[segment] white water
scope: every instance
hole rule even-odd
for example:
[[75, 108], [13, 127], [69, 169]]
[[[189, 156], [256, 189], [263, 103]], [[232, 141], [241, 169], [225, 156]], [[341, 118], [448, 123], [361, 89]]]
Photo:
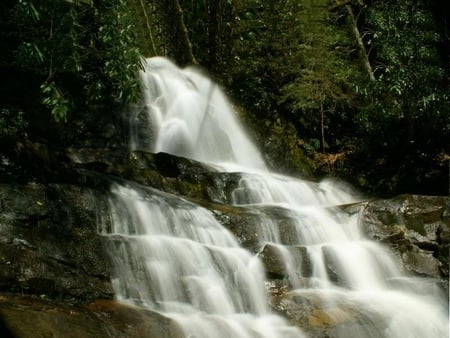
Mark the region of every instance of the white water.
[[[181, 70], [164, 58], [156, 57], [149, 60], [146, 65], [146, 71], [141, 73], [141, 82], [146, 89], [144, 93], [145, 106], [150, 124], [144, 127], [153, 139], [151, 149], [143, 149], [152, 152], [165, 152], [205, 162], [236, 164], [253, 169], [264, 169], [265, 165], [258, 151], [248, 138], [237, 120], [235, 114], [230, 114], [230, 107], [224, 95], [218, 86], [193, 68]], [[132, 134], [131, 144], [134, 149], [140, 148], [141, 141]]]
[[[239, 186], [233, 191], [233, 203], [251, 208], [260, 215], [259, 232], [262, 247], [267, 244], [278, 251], [293, 289], [292, 294], [324, 304], [336, 318], [358, 312], [364, 314], [366, 320], [355, 325], [343, 326], [333, 332], [334, 337], [421, 337], [448, 337], [448, 315], [438, 293], [422, 279], [413, 279], [403, 275], [395, 258], [387, 249], [364, 238], [359, 227], [358, 214], [349, 215], [334, 206], [355, 202], [358, 198], [344, 185], [331, 181], [316, 183], [270, 173], [256, 148], [249, 140], [219, 88], [204, 76], [192, 69], [181, 70], [163, 58], [148, 59], [146, 72], [141, 73], [149, 124], [147, 138], [152, 140], [151, 152], [162, 151], [199, 160], [227, 172], [242, 172]], [[112, 212], [109, 226], [105, 225], [104, 233], [112, 238], [116, 252], [117, 277], [114, 288], [119, 299], [141, 304], [175, 319], [183, 329], [186, 337], [303, 337], [303, 333], [269, 312], [264, 285], [264, 272], [260, 260], [240, 247], [233, 236], [206, 210], [178, 198], [148, 189], [123, 185], [114, 185], [110, 202]], [[305, 249], [311, 269], [307, 274], [301, 266], [305, 260], [295, 254], [297, 248]], [[142, 149], [142, 132], [132, 135], [131, 144], [133, 149]], [[402, 281], [401, 290], [390, 287], [392, 281]], [[288, 229], [281, 222], [288, 218]]]
[[112, 244], [111, 250], [114, 254], [117, 279], [113, 282], [118, 299], [139, 304], [160, 312], [176, 320], [187, 337], [266, 337], [302, 337], [299, 330], [288, 326], [281, 318], [270, 314], [266, 303], [264, 285], [264, 271], [258, 259], [240, 247], [233, 236], [206, 210], [184, 200], [142, 187], [115, 184], [112, 189], [112, 194], [110, 198], [111, 218], [103, 225], [103, 234], [110, 237]]

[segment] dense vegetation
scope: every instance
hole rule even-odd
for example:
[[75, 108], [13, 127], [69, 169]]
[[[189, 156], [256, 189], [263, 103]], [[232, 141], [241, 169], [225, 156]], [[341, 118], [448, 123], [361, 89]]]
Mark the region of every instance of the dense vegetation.
[[[0, 70], [4, 80], [1, 85], [0, 130], [1, 135], [16, 133], [27, 134], [32, 137], [37, 128], [54, 134], [48, 118], [51, 115], [56, 122], [74, 122], [87, 116], [100, 106], [109, 108], [137, 100], [140, 94], [135, 72], [141, 67], [140, 53], [137, 44], [132, 15], [125, 0], [91, 1], [46, 1], [8, 0], [1, 3], [1, 43]], [[80, 125], [71, 124], [76, 134]]]
[[281, 118], [294, 124], [306, 150], [316, 152], [317, 158], [331, 164], [331, 168], [360, 186], [378, 193], [405, 192], [448, 193], [449, 150], [450, 138], [449, 41], [448, 22], [449, 4], [445, 1], [410, 0], [388, 1], [273, 0], [211, 1], [193, 2], [186, 0], [183, 4], [187, 13], [186, 18], [197, 59], [218, 75], [238, 100], [243, 100], [249, 109], [264, 120]]
[[99, 126], [99, 114], [108, 120], [112, 109], [137, 99], [138, 89], [135, 73], [141, 67], [139, 55], [169, 55], [182, 64], [197, 62], [209, 70], [230, 92], [236, 102], [241, 102], [262, 127], [282, 122], [292, 124], [299, 139], [295, 145], [315, 158], [318, 168], [343, 176], [364, 189], [385, 194], [404, 192], [448, 194], [448, 184], [450, 131], [449, 48], [448, 16], [449, 4], [444, 0], [400, 0], [395, 2], [383, 0], [205, 0], [201, 1], [181, 0], [86, 0], [70, 1], [6, 0], [1, 3], [0, 71], [4, 80], [1, 86], [0, 117], [0, 135], [26, 134], [31, 138], [41, 135], [51, 122], [47, 117], [54, 116], [56, 130], [62, 126], [76, 137], [81, 137], [86, 119]]

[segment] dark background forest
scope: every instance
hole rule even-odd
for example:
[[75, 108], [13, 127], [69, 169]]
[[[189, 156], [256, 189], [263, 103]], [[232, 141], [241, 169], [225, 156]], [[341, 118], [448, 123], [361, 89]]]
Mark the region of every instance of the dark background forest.
[[[119, 118], [115, 113], [140, 100], [136, 74], [142, 66], [141, 56], [167, 55], [180, 65], [197, 64], [204, 68], [227, 92], [246, 122], [255, 129], [255, 137], [274, 162], [289, 174], [303, 173], [305, 165], [313, 177], [335, 175], [349, 181], [365, 193], [381, 195], [412, 193], [445, 195], [449, 193], [450, 159], [450, 70], [449, 3], [445, 0], [350, 1], [326, 0], [95, 0], [61, 1], [3, 0], [0, 5], [0, 75], [0, 153], [7, 154], [19, 139], [53, 148], [77, 146], [116, 146], [106, 139], [104, 127]], [[291, 161], [285, 166], [281, 162], [287, 158]]]

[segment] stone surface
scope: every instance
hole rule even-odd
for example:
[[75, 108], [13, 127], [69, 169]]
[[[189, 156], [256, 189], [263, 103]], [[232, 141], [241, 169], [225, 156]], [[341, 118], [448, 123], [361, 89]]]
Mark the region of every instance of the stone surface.
[[364, 232], [369, 238], [384, 243], [393, 249], [402, 261], [405, 270], [413, 274], [428, 277], [446, 279], [448, 282], [449, 265], [450, 197], [435, 196], [402, 195], [389, 200], [381, 200], [369, 202], [365, 207], [361, 218]]
[[272, 244], [265, 244], [261, 251], [258, 254], [264, 266], [269, 279], [285, 279], [292, 276], [288, 276], [286, 262], [283, 255], [283, 249], [286, 255], [290, 255], [295, 264], [296, 269], [295, 274], [296, 274], [295, 278], [310, 277], [312, 272], [312, 267], [308, 257], [307, 248], [303, 246], [295, 246], [285, 247]]
[[118, 177], [129, 180], [190, 199], [201, 202], [206, 201], [217, 203], [230, 203], [232, 198], [232, 192], [239, 182], [240, 177], [239, 173], [221, 173], [213, 168], [194, 160], [163, 153], [154, 154], [143, 151], [136, 151], [97, 149], [69, 149], [64, 154], [72, 163], [76, 163], [78, 169], [85, 169]]
[[383, 337], [383, 331], [386, 325], [383, 319], [369, 308], [362, 306], [362, 303], [348, 301], [345, 297], [340, 298], [339, 294], [326, 294], [312, 290], [306, 290], [298, 292], [293, 292], [279, 293], [272, 297], [271, 302], [272, 308], [278, 313], [285, 317], [291, 324], [302, 328], [303, 331], [307, 333], [308, 337], [326, 338], [335, 337], [343, 337], [340, 333], [344, 333], [349, 337], [368, 337], [370, 338]]
[[179, 338], [183, 337], [179, 329], [172, 320], [157, 313], [140, 308], [116, 302], [112, 300], [96, 300], [87, 304], [77, 305], [69, 303], [51, 301], [36, 297], [1, 294], [0, 299], [0, 336], [4, 338], [45, 338], [49, 337], [60, 338], [68, 338], [93, 337], [97, 338], [120, 337], [147, 338]]
[[97, 233], [95, 198], [91, 191], [77, 186], [60, 184], [42, 184], [34, 182], [18, 184], [0, 185], [0, 287], [1, 291], [37, 294], [55, 298], [74, 298], [78, 299], [111, 298], [113, 293], [110, 282], [110, 266], [103, 250], [103, 240]]

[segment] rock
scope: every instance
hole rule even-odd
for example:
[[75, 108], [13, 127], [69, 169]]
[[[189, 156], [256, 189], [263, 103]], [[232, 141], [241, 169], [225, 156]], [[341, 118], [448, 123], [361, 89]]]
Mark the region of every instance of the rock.
[[300, 232], [297, 227], [301, 226], [292, 216], [291, 212], [288, 210], [283, 208], [272, 206], [262, 206], [252, 211], [259, 215], [260, 220], [259, 221], [260, 225], [266, 224], [270, 225], [271, 230], [276, 230], [277, 233], [273, 236], [279, 237], [278, 241], [283, 244], [289, 246], [293, 246], [302, 244], [302, 239], [300, 236]]
[[369, 202], [364, 208], [362, 216], [362, 226], [365, 233], [370, 239], [377, 240], [391, 247], [401, 260], [405, 270], [413, 274], [426, 277], [441, 279], [448, 281], [449, 267], [449, 256], [450, 198], [441, 196], [402, 195], [389, 200], [378, 200]]
[[[223, 173], [195, 161], [162, 153], [152, 154], [140, 151], [97, 149], [72, 149], [53, 158], [65, 158], [63, 174], [43, 180], [41, 176], [27, 177], [27, 173], [13, 183], [4, 180], [0, 187], [0, 300], [0, 334], [5, 337], [54, 336], [137, 337], [179, 337], [179, 331], [169, 319], [141, 308], [131, 307], [111, 301], [113, 294], [110, 278], [113, 274], [104, 239], [97, 232], [97, 210], [106, 206], [105, 195], [111, 180], [128, 180], [154, 188], [157, 195], [159, 190], [175, 194], [207, 208], [237, 239], [242, 246], [262, 259], [269, 279], [266, 284], [273, 309], [288, 319], [291, 324], [300, 326], [312, 337], [330, 337], [348, 335], [359, 337], [381, 337], [386, 324], [378, 315], [357, 302], [353, 303], [338, 297], [332, 301], [327, 300], [328, 294], [316, 292], [307, 250], [299, 234], [299, 226], [285, 209], [272, 206], [251, 207], [230, 205], [241, 178], [240, 173]], [[424, 294], [438, 292], [441, 287], [448, 288], [448, 256], [450, 233], [450, 198], [404, 195], [397, 198], [338, 207], [351, 214], [361, 213], [361, 225], [367, 237], [389, 246], [395, 251], [405, 270], [411, 274], [428, 278], [388, 280], [393, 289], [422, 289]], [[331, 246], [323, 246], [323, 254], [325, 267], [331, 281], [338, 286], [346, 287], [345, 275], [335, 259], [336, 253]], [[284, 255], [288, 255], [295, 269], [288, 275]], [[269, 223], [273, 233], [263, 230]], [[14, 167], [7, 165], [7, 172], [13, 171]], [[298, 290], [290, 293], [294, 285]], [[271, 243], [280, 241], [283, 246]], [[30, 296], [19, 297], [18, 293]]]
[[332, 246], [323, 246], [322, 249], [323, 256], [325, 267], [329, 280], [336, 285], [343, 287], [347, 286], [345, 278], [345, 273], [343, 272], [338, 259], [337, 260]]
[[77, 169], [93, 171], [129, 180], [186, 198], [198, 202], [230, 203], [232, 199], [232, 192], [239, 183], [240, 173], [220, 173], [215, 169], [197, 161], [164, 153], [153, 154], [143, 151], [135, 151], [129, 152], [123, 149], [112, 150], [102, 149], [69, 149], [64, 154], [71, 162], [76, 164]]
[[286, 270], [286, 262], [281, 251], [282, 248], [272, 244], [266, 244], [258, 255], [264, 265], [267, 276], [270, 279], [284, 279], [288, 278], [288, 274]]
[[1, 291], [37, 294], [52, 298], [74, 298], [78, 299], [111, 298], [113, 293], [110, 281], [111, 268], [103, 249], [104, 245], [102, 237], [97, 234], [97, 220], [95, 200], [89, 190], [71, 185], [57, 184], [44, 185], [34, 182], [21, 184], [0, 185], [0, 287]]
[[[312, 273], [312, 267], [307, 254], [307, 248], [303, 246], [294, 246], [288, 247], [272, 244], [265, 244], [262, 250], [258, 254], [264, 266], [269, 279], [280, 279], [295, 278], [296, 280], [290, 282], [296, 283], [297, 279], [304, 277], [310, 277]], [[295, 276], [289, 275], [287, 263], [290, 261], [293, 263], [294, 272]]]
[[153, 337], [182, 337], [178, 327], [169, 319], [159, 314], [137, 307], [121, 304], [112, 300], [113, 294], [111, 282], [112, 269], [105, 248], [108, 242], [97, 232], [97, 207], [101, 207], [103, 191], [66, 184], [43, 184], [35, 182], [0, 184], [0, 337], [7, 337]]
[[111, 300], [96, 300], [90, 303], [75, 305], [65, 302], [57, 302], [29, 296], [18, 296], [3, 294], [0, 298], [0, 336], [7, 338], [12, 337], [16, 338], [41, 337], [58, 337], [71, 338], [88, 337], [105, 338], [110, 337], [177, 338], [183, 337], [180, 330], [172, 320], [157, 313], [137, 307], [119, 303]]
[[269, 120], [258, 117], [245, 114], [246, 122], [250, 125], [259, 127], [251, 129], [255, 134], [255, 139], [268, 166], [270, 168], [277, 172], [283, 173], [292, 176], [299, 176], [311, 179], [316, 168], [312, 159], [311, 150], [304, 142], [298, 139], [297, 132], [295, 126], [287, 120], [279, 118]]
[[440, 262], [433, 256], [431, 252], [414, 248], [410, 250], [402, 253], [401, 258], [406, 269], [409, 271], [415, 272], [416, 274], [424, 276], [428, 276], [438, 278], [441, 276], [439, 266], [440, 268]]
[[234, 234], [242, 246], [254, 253], [259, 253], [269, 238], [264, 238], [264, 224], [268, 220], [273, 223], [272, 229], [276, 229], [277, 236], [282, 244], [288, 246], [294, 250], [304, 250], [304, 248], [300, 249], [294, 247], [300, 247], [298, 233], [296, 229], [297, 224], [285, 209], [271, 206], [262, 206], [258, 208], [248, 208], [245, 206], [235, 206], [231, 205], [197, 201], [202, 206], [212, 211], [217, 220]]
[[245, 209], [240, 207], [235, 207], [227, 205], [213, 204], [209, 204], [208, 206], [213, 212], [214, 217], [235, 236], [241, 246], [255, 254], [260, 251], [262, 245], [261, 242], [261, 238], [257, 223], [258, 217]]
[[271, 303], [272, 308], [280, 314], [287, 318], [290, 324], [300, 327], [306, 332], [309, 337], [340, 337], [344, 336], [353, 337], [382, 337], [386, 324], [385, 320], [378, 314], [370, 309], [370, 306], [362, 306], [363, 303], [349, 301], [346, 297], [340, 297], [339, 294], [331, 294], [323, 293], [312, 290], [302, 290], [298, 292], [291, 292], [278, 294], [272, 298]]

